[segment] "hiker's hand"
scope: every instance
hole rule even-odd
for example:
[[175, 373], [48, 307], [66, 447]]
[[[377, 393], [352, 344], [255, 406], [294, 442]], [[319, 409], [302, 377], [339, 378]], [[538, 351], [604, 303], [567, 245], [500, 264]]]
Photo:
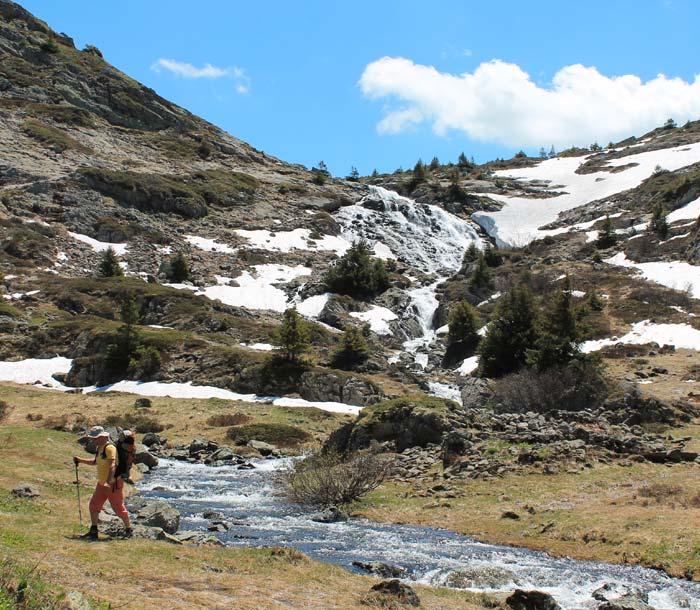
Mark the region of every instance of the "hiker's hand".
[[80, 462], [80, 458], [76, 457], [78, 456], [73, 456], [73, 461], [74, 465], [78, 466]]

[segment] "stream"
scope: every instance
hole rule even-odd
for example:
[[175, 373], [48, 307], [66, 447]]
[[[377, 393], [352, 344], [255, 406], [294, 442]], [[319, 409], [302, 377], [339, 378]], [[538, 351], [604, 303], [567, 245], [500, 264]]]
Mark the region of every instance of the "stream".
[[159, 467], [145, 477], [140, 486], [142, 498], [166, 500], [182, 513], [181, 529], [204, 531], [210, 522], [202, 517], [203, 511], [216, 511], [235, 524], [228, 532], [214, 534], [229, 546], [291, 546], [317, 560], [334, 564], [355, 572], [363, 573], [352, 565], [353, 561], [380, 561], [407, 569], [407, 581], [436, 586], [450, 586], [460, 570], [468, 570], [459, 586], [476, 591], [509, 591], [517, 588], [542, 590], [551, 593], [564, 610], [595, 609], [600, 603], [591, 597], [592, 592], [606, 583], [621, 584], [648, 594], [649, 604], [658, 610], [700, 610], [700, 584], [671, 578], [660, 572], [645, 568], [559, 558], [522, 548], [484, 544], [450, 531], [427, 527], [381, 524], [355, 518], [343, 523], [324, 524], [311, 521], [308, 513], [276, 496], [273, 484], [274, 473], [290, 464], [288, 459], [253, 460], [254, 470], [238, 470], [234, 467], [214, 467], [162, 459]]

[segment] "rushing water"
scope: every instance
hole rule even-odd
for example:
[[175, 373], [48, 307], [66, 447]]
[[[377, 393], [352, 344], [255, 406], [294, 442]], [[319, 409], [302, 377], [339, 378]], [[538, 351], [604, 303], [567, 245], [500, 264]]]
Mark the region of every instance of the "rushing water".
[[165, 499], [182, 512], [182, 529], [204, 530], [210, 522], [201, 516], [207, 510], [217, 511], [235, 524], [229, 532], [215, 534], [227, 544], [239, 546], [265, 546], [282, 545], [294, 547], [314, 558], [353, 570], [352, 561], [383, 561], [409, 570], [407, 579], [430, 585], [446, 585], [455, 571], [467, 568], [487, 571], [495, 568], [503, 581], [494, 589], [471, 585], [473, 590], [512, 590], [516, 587], [549, 591], [565, 610], [596, 608], [599, 603], [592, 599], [591, 592], [606, 583], [626, 584], [649, 594], [650, 604], [658, 610], [700, 610], [700, 585], [671, 578], [650, 569], [559, 558], [521, 548], [483, 544], [449, 531], [426, 527], [387, 525], [353, 519], [346, 523], [322, 524], [311, 521], [305, 513], [275, 495], [272, 480], [274, 472], [286, 466], [288, 460], [255, 460], [255, 470], [237, 470], [233, 467], [216, 468], [166, 460], [142, 482], [141, 488], [143, 497]]

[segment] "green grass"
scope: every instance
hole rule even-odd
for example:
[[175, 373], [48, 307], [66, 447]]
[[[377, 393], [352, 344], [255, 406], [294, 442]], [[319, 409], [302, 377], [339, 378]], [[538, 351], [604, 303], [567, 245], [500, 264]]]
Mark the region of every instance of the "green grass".
[[64, 152], [68, 150], [74, 150], [86, 152], [88, 149], [62, 130], [32, 118], [28, 118], [23, 122], [22, 127], [23, 131], [29, 136], [49, 148], [58, 152]]
[[228, 430], [227, 437], [237, 444], [244, 444], [251, 440], [256, 440], [284, 447], [293, 447], [298, 445], [309, 439], [310, 435], [305, 431], [300, 428], [286, 424], [274, 423], [258, 423], [232, 427]]

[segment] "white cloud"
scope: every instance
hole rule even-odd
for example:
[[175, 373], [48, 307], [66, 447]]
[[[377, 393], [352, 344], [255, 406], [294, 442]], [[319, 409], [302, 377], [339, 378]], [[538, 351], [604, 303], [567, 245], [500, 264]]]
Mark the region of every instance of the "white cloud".
[[236, 86], [236, 91], [241, 94], [245, 94], [249, 93], [249, 89], [248, 86], [240, 84]]
[[220, 78], [229, 74], [230, 70], [217, 67], [206, 62], [202, 68], [197, 68], [191, 64], [170, 59], [160, 58], [150, 66], [152, 70], [159, 72], [164, 69], [184, 78]]
[[680, 123], [700, 117], [700, 76], [690, 83], [678, 78], [667, 78], [661, 74], [645, 83], [634, 74], [607, 78], [595, 68], [578, 64], [564, 67], [556, 73], [549, 87], [538, 86], [518, 65], [498, 60], [482, 63], [473, 72], [456, 75], [440, 72], [434, 67], [416, 64], [408, 59], [385, 57], [367, 65], [359, 83], [363, 94], [370, 99], [389, 98], [398, 102], [378, 124], [379, 133], [398, 133], [424, 122], [431, 123], [436, 134], [445, 135], [452, 130], [462, 131], [472, 138], [516, 147], [527, 146], [589, 144], [595, 140], [603, 143], [647, 131], [662, 124], [670, 116]]

